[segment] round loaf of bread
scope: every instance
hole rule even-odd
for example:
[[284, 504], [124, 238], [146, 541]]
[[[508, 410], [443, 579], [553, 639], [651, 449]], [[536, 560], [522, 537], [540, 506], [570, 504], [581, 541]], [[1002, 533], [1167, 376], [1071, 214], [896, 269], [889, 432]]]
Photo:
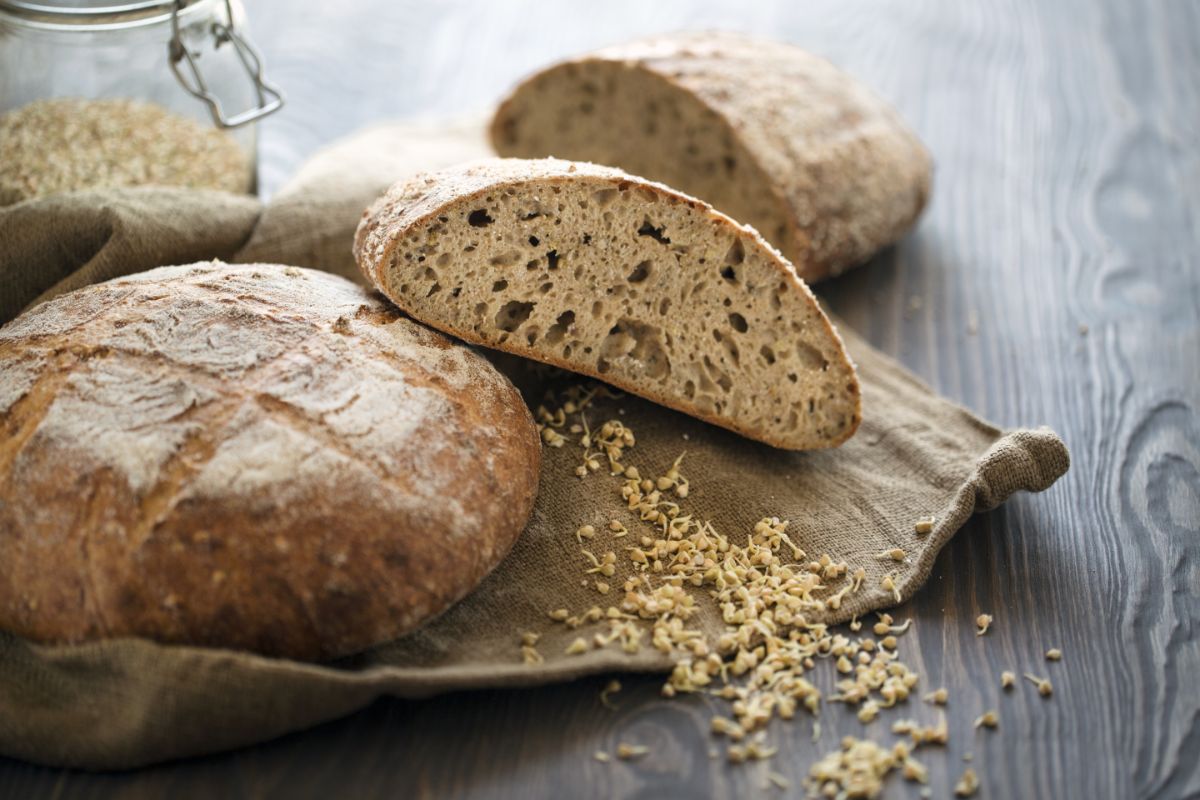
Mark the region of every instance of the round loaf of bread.
[[229, 266], [215, 263], [163, 268], [85, 288], [42, 304], [0, 331], [0, 627], [42, 643], [72, 643], [127, 636], [307, 659], [331, 659], [395, 638], [434, 617], [471, 590], [504, 557], [528, 520], [537, 487], [540, 447], [530, 413], [513, 385], [477, 354], [399, 315], [391, 306], [344, 279], [315, 271], [268, 265]]

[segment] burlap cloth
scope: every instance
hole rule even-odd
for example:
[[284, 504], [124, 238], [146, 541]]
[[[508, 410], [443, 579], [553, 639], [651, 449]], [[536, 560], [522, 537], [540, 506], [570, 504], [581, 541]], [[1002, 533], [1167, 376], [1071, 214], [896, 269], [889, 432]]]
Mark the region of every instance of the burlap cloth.
[[[636, 531], [639, 524], [618, 496], [619, 480], [601, 472], [581, 480], [574, 475], [582, 451], [573, 446], [547, 450], [534, 518], [507, 559], [474, 593], [418, 633], [335, 664], [317, 665], [127, 639], [83, 646], [40, 646], [0, 633], [0, 753], [46, 764], [102, 769], [130, 767], [257, 742], [346, 714], [385, 694], [414, 698], [461, 688], [543, 684], [611, 670], [664, 671], [671, 663], [647, 643], [633, 656], [611, 647], [568, 657], [563, 649], [579, 633], [548, 620], [547, 611], [619, 604], [619, 590], [605, 597], [579, 583], [586, 563], [573, 533], [586, 522], [601, 531], [593, 550], [619, 549], [603, 528], [614, 518]], [[593, 424], [617, 418], [636, 431], [637, 443], [624, 461], [658, 475], [682, 452], [692, 493], [680, 504], [738, 541], [765, 515], [791, 520], [791, 538], [811, 555], [823, 553], [867, 569], [868, 579], [827, 621], [840, 621], [896, 602], [879, 582], [892, 572], [902, 599], [913, 594], [927, 577], [938, 551], [974, 512], [993, 508], [1017, 490], [1041, 491], [1068, 469], [1068, 451], [1048, 429], [1003, 432], [942, 398], [842, 325], [841, 330], [861, 372], [865, 418], [857, 435], [837, 451], [806, 453], [780, 452], [631, 397], [605, 400], [588, 414]], [[258, 201], [211, 192], [152, 189], [81, 193], [0, 209], [0, 322], [38, 299], [132, 271], [212, 257], [287, 263], [354, 275], [349, 243], [362, 208], [390, 183], [414, 169], [435, 167], [486, 152], [479, 126], [388, 126], [366, 131], [318, 155], [264, 208]], [[542, 665], [524, 665], [519, 646], [522, 631], [541, 632]], [[721, 628], [720, 616], [701, 594], [699, 624], [711, 632]], [[528, 370], [514, 376], [535, 402], [542, 392]], [[938, 519], [932, 534], [916, 536], [913, 523], [926, 514]], [[892, 546], [909, 552], [903, 565], [877, 557]]]

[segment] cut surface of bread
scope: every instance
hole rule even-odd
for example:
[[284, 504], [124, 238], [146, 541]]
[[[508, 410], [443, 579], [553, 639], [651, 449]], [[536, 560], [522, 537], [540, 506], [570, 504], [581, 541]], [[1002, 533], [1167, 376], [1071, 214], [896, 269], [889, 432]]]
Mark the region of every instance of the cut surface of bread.
[[412, 178], [395, 186], [367, 211], [356, 235], [355, 254], [367, 280], [414, 318], [464, 339], [596, 377], [610, 384], [780, 448], [809, 449], [836, 446], [852, 435], [860, 419], [860, 393], [855, 371], [836, 332], [792, 266], [755, 233], [694, 198], [615, 169], [554, 159], [488, 159]]
[[546, 68], [522, 82], [498, 108], [491, 127], [492, 144], [501, 156], [567, 158], [610, 165], [667, 184], [702, 199], [758, 231], [794, 264], [800, 276], [811, 283], [860, 263], [911, 228], [926, 203], [931, 179], [931, 160], [919, 140], [887, 104], [859, 82], [824, 59], [793, 46], [723, 31], [672, 34], [621, 44]]

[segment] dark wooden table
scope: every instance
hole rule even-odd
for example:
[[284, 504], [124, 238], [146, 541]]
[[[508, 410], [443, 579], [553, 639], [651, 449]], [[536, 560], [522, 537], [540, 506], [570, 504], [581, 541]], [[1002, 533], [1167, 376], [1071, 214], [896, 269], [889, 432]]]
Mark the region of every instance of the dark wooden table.
[[[951, 726], [962, 731], [995, 698], [998, 664], [1039, 663], [1045, 647], [1062, 647], [1052, 700], [1003, 699], [1000, 732], [956, 737], [944, 753], [927, 753], [936, 796], [948, 796], [970, 750], [982, 782], [980, 797], [1194, 797], [1200, 794], [1200, 160], [1200, 3], [1183, 0], [1000, 3], [898, 0], [894, 2], [441, 2], [256, 0], [248, 10], [272, 77], [288, 90], [289, 106], [263, 127], [263, 186], [270, 193], [313, 149], [368, 122], [407, 115], [483, 112], [518, 76], [554, 58], [643, 33], [690, 27], [729, 27], [783, 38], [829, 56], [891, 99], [926, 141], [938, 164], [933, 202], [916, 234], [863, 269], [819, 288], [840, 315], [942, 392], [1005, 426], [1049, 424], [1069, 443], [1075, 466], [1054, 488], [974, 519], [942, 553], [931, 581], [900, 613], [916, 619], [904, 651], [927, 685], [949, 687]], [[741, 797], [762, 792], [762, 772], [710, 760], [704, 701], [659, 699], [657, 679], [629, 677], [615, 712], [597, 702], [603, 678], [536, 690], [462, 693], [421, 702], [381, 701], [350, 718], [247, 750], [124, 774], [86, 775], [0, 760], [0, 797], [367, 797]], [[826, 711], [819, 743], [807, 723], [773, 727], [774, 768], [798, 784], [816, 757], [863, 727], [839, 707]], [[590, 753], [623, 739], [650, 743], [654, 757], [634, 763], [597, 764]], [[971, 620], [982, 609], [996, 615], [994, 634], [978, 640]], [[886, 796], [913, 797], [916, 790], [893, 777]]]

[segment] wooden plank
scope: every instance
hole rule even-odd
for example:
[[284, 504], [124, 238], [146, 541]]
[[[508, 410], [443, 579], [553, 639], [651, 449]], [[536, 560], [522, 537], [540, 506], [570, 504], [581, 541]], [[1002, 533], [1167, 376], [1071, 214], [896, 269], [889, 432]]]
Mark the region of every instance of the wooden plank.
[[[371, 121], [413, 113], [481, 112], [521, 74], [554, 58], [642, 33], [686, 27], [729, 27], [787, 39], [829, 56], [889, 97], [927, 141], [939, 164], [933, 203], [917, 234], [868, 266], [820, 289], [843, 318], [949, 396], [1006, 425], [1050, 424], [1071, 446], [1075, 466], [1055, 489], [974, 519], [943, 552], [928, 586], [897, 615], [916, 619], [902, 651], [929, 688], [947, 686], [953, 740], [945, 753], [926, 753], [937, 795], [944, 797], [972, 754], [984, 797], [1186, 797], [1200, 794], [1200, 489], [1200, 255], [1200, 8], [1173, 0], [1037, 3], [886, 2], [646, 3], [315, 2], [258, 0], [249, 11], [273, 78], [288, 90], [289, 106], [263, 128], [263, 186], [270, 192], [316, 147]], [[421, 702], [382, 701], [350, 718], [248, 750], [120, 775], [87, 775], [0, 761], [0, 797], [191, 796], [739, 797], [761, 793], [763, 775], [709, 758], [708, 708], [702, 698], [662, 700], [656, 678], [627, 677], [615, 712], [599, 704], [600, 678], [536, 690], [462, 693]], [[772, 726], [771, 741], [781, 748], [771, 766], [798, 786], [812, 762], [847, 733], [891, 741], [888, 715], [866, 729], [840, 707], [826, 708], [817, 743], [807, 720]], [[1044, 701], [1027, 685], [1001, 696], [997, 677], [1003, 668], [1051, 675], [1056, 693]], [[634, 763], [598, 764], [590, 755], [619, 741], [646, 742], [653, 756]], [[1000, 710], [1000, 730], [975, 732], [970, 722], [987, 707]], [[976, 638], [972, 619], [983, 610], [997, 618], [992, 634]], [[1063, 648], [1064, 662], [1048, 665], [1041, 656], [1050, 645]], [[913, 702], [911, 715], [935, 720], [933, 709]], [[912, 796], [894, 781], [889, 796]]]

